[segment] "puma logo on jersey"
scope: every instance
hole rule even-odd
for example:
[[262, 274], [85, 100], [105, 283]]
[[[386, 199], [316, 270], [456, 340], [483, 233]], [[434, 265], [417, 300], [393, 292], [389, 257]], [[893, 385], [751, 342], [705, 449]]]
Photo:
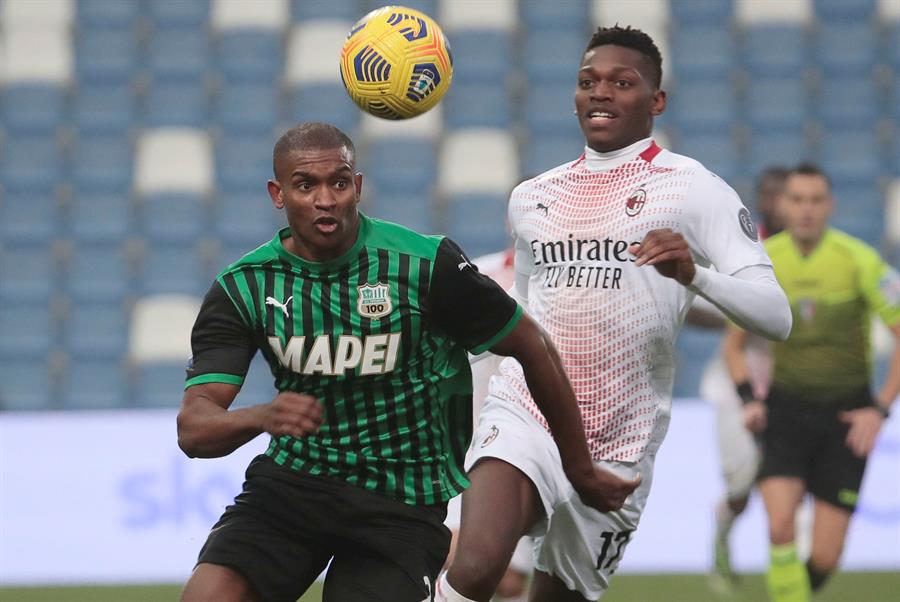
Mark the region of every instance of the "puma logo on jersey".
[[265, 299], [265, 305], [271, 305], [280, 309], [283, 313], [285, 317], [289, 317], [289, 311], [287, 307], [289, 303], [291, 303], [293, 296], [289, 297], [284, 303], [279, 302], [278, 300], [270, 296]]
[[543, 211], [545, 217], [549, 215], [549, 209], [555, 204], [556, 200], [553, 200], [546, 204], [542, 202], [538, 202], [534, 208], [539, 211]]
[[458, 264], [458, 270], [461, 271], [466, 267], [468, 267], [472, 270], [472, 266], [466, 258], [462, 255], [460, 255], [461, 260], [463, 261]]
[[269, 344], [280, 364], [293, 372], [308, 375], [320, 374], [330, 376], [342, 375], [348, 370], [355, 370], [360, 375], [384, 374], [393, 371], [396, 366], [401, 337], [400, 333], [370, 335], [361, 339], [355, 336], [347, 335], [339, 335], [336, 346], [332, 346], [333, 336], [325, 334], [319, 335], [315, 338], [308, 354], [304, 355], [306, 336], [293, 336], [288, 339], [287, 345], [282, 346], [280, 337], [268, 336]]

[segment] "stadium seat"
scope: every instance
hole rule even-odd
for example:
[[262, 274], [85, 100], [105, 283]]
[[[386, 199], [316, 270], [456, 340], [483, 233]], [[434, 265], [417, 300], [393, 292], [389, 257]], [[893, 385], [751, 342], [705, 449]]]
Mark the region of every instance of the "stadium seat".
[[726, 131], [737, 123], [738, 115], [734, 89], [728, 78], [701, 79], [682, 78], [666, 109], [672, 124], [676, 127], [696, 132], [703, 131]]
[[520, 0], [519, 6], [521, 18], [526, 30], [530, 32], [545, 30], [566, 30], [579, 33], [584, 37], [588, 32], [586, 25], [590, 20], [587, 11], [587, 4], [581, 0], [570, 0], [558, 3], [549, 3], [542, 0]]
[[836, 209], [831, 221], [831, 225], [861, 239], [880, 249], [885, 232], [885, 207], [882, 194], [877, 184], [869, 181], [856, 182], [848, 181], [834, 181], [833, 194], [836, 201]]
[[192, 27], [159, 29], [154, 31], [148, 42], [146, 60], [150, 75], [154, 80], [183, 82], [201, 80], [209, 71], [209, 45], [205, 30]]
[[[900, 14], [893, 24], [887, 26], [887, 30], [885, 34], [886, 47], [884, 55], [889, 63], [893, 68], [895, 72], [900, 71]], [[900, 78], [894, 77], [895, 84]], [[900, 101], [894, 105], [900, 105]], [[900, 8], [897, 12], [900, 13]]]
[[855, 185], [876, 182], [879, 175], [881, 155], [875, 134], [872, 130], [849, 128], [826, 128], [822, 146], [821, 162], [824, 169], [836, 183], [845, 182]]
[[145, 125], [152, 128], [175, 127], [205, 128], [209, 122], [210, 100], [205, 83], [202, 79], [182, 82], [176, 81], [155, 81], [151, 83], [143, 103], [142, 119]]
[[365, 15], [367, 11], [360, 0], [330, 0], [326, 2], [310, 2], [303, 0], [291, 0], [291, 16], [294, 22], [305, 22], [320, 19], [330, 19], [347, 21], [354, 23]]
[[508, 128], [512, 120], [512, 108], [506, 86], [493, 83], [481, 83], [467, 84], [454, 81], [442, 103], [445, 110], [446, 126], [450, 128], [481, 127], [487, 127]]
[[135, 185], [138, 193], [143, 195], [161, 192], [189, 192], [201, 195], [209, 195], [213, 190], [214, 170], [210, 137], [206, 132], [189, 128], [163, 128], [155, 130], [145, 130], [138, 139], [135, 160]]
[[274, 208], [269, 197], [261, 183], [257, 187], [227, 188], [223, 189], [214, 197], [215, 219], [212, 231], [218, 238], [235, 243], [246, 243], [253, 246], [259, 245], [273, 237], [275, 232], [284, 222], [284, 216]]
[[816, 39], [816, 50], [813, 54], [817, 64], [829, 78], [835, 75], [871, 74], [877, 62], [876, 44], [877, 40], [877, 32], [869, 21], [864, 22], [836, 23], [826, 23], [821, 26]]
[[360, 111], [350, 99], [341, 83], [307, 83], [294, 88], [290, 93], [289, 103], [286, 116], [288, 123], [296, 123], [304, 121], [319, 121], [332, 124], [351, 136], [360, 123]]
[[7, 137], [3, 140], [3, 151], [0, 155], [0, 179], [6, 189], [25, 190], [39, 190], [43, 193], [49, 192], [53, 184], [62, 181], [65, 167], [60, 146], [55, 135], [51, 134]]
[[346, 36], [354, 21], [315, 19], [296, 25], [289, 34], [284, 77], [286, 84], [290, 87], [313, 84], [330, 84], [342, 86], [340, 72], [337, 61]]
[[813, 16], [812, 3], [808, 0], [804, 0], [792, 2], [761, 2], [757, 0], [735, 0], [734, 13], [739, 24], [744, 25], [774, 24], [779, 23], [783, 24], [790, 23], [797, 25], [804, 24], [809, 24]]
[[488, 84], [498, 86], [504, 85], [514, 66], [512, 38], [509, 32], [486, 29], [467, 29], [453, 32], [450, 41], [454, 65], [454, 84]]
[[13, 356], [0, 361], [0, 411], [27, 411], [46, 410], [51, 408], [54, 399], [52, 373], [46, 360], [25, 359]]
[[586, 44], [586, 38], [581, 31], [559, 30], [531, 32], [524, 40], [521, 56], [523, 68], [528, 79], [529, 85], [539, 86], [549, 83], [559, 83], [573, 85], [579, 68]]
[[31, 0], [5, 0], [0, 6], [0, 21], [5, 27], [14, 28], [44, 27], [56, 29], [69, 28], [72, 24], [74, 13], [74, 3], [69, 0], [45, 0], [41, 2], [35, 2]]
[[[533, 135], [558, 135], [581, 134], [578, 119], [573, 113], [575, 107], [574, 100], [574, 85], [569, 81], [530, 87], [527, 91], [522, 115], [524, 123]], [[507, 112], [510, 106], [507, 102]]]
[[900, 250], [900, 178], [896, 178], [888, 185], [886, 194], [885, 205], [885, 216], [887, 241], [889, 245], [896, 247]]
[[836, 76], [823, 78], [816, 105], [818, 109], [818, 116], [826, 129], [838, 123], [842, 128], [862, 128], [871, 130], [876, 124], [879, 116], [878, 91], [872, 78], [866, 75], [840, 77]]
[[98, 358], [89, 356], [71, 356], [61, 379], [60, 390], [60, 405], [67, 410], [93, 410], [120, 409], [126, 406], [128, 391], [125, 375], [120, 358]]
[[208, 25], [210, 11], [209, 0], [193, 0], [189, 2], [174, 2], [170, 0], [147, 0], [146, 12], [156, 27], [178, 27], [202, 29]]
[[376, 188], [381, 191], [415, 193], [428, 197], [433, 189], [437, 180], [435, 146], [429, 139], [405, 138], [385, 138], [374, 140], [369, 144], [367, 161], [369, 177]]
[[670, 3], [671, 19], [675, 24], [701, 24], [722, 26], [728, 24], [732, 16], [733, 5], [732, 0], [678, 0]]
[[685, 327], [679, 334], [675, 344], [677, 361], [672, 398], [697, 398], [699, 394], [699, 387], [702, 376], [709, 359], [718, 351], [720, 345], [721, 331], [689, 327]]
[[136, 124], [136, 99], [131, 85], [128, 81], [103, 83], [88, 83], [80, 84], [74, 99], [73, 114], [73, 124], [80, 133], [85, 134], [103, 133], [108, 134], [126, 132]]
[[127, 347], [127, 322], [123, 305], [119, 302], [96, 301], [71, 304], [64, 326], [65, 334], [63, 339], [70, 356], [85, 358], [122, 358]]
[[56, 197], [52, 193], [48, 194], [42, 192], [19, 190], [8, 190], [0, 203], [0, 241], [9, 244], [22, 244], [33, 243], [49, 245], [60, 235], [60, 213]]
[[141, 210], [139, 222], [142, 227], [142, 231], [151, 245], [166, 245], [172, 243], [185, 243], [197, 240], [207, 230], [208, 214], [204, 197], [190, 192], [171, 191], [149, 194], [141, 197]]
[[133, 306], [129, 330], [128, 353], [129, 360], [138, 365], [146, 363], [175, 361], [180, 363], [183, 372], [186, 359], [191, 355], [190, 332], [200, 308], [200, 301], [198, 297], [179, 295], [159, 295], [139, 298]]
[[114, 244], [85, 243], [75, 246], [65, 271], [66, 279], [66, 290], [74, 302], [99, 301], [110, 303], [122, 301], [134, 287], [130, 266], [124, 245]]
[[470, 257], [475, 257], [504, 248], [509, 244], [506, 215], [508, 194], [473, 194], [451, 197], [446, 205], [446, 232], [466, 253]]
[[103, 191], [76, 187], [72, 197], [69, 202], [69, 211], [67, 223], [69, 236], [77, 243], [114, 243], [124, 241], [132, 230], [132, 205], [129, 191]]
[[[14, 85], [38, 82], [46, 84], [66, 85], [72, 81], [73, 61], [70, 30], [66, 27], [56, 27], [38, 24], [31, 24], [26, 27], [4, 27], [5, 57], [5, 80], [7, 85]], [[45, 4], [35, 2], [31, 4]]]
[[52, 297], [25, 302], [4, 302], [0, 307], [0, 331], [3, 335], [0, 339], [0, 363], [15, 358], [23, 358], [42, 359], [48, 356], [58, 338], [52, 304]]
[[214, 113], [216, 125], [231, 132], [273, 132], [278, 121], [280, 96], [277, 89], [268, 83], [241, 83], [225, 81], [214, 99]]
[[359, 210], [372, 217], [400, 224], [419, 232], [427, 233], [436, 231], [437, 220], [433, 195], [427, 191], [423, 193], [407, 190], [376, 189], [370, 194], [366, 194]]
[[730, 184], [738, 174], [737, 168], [738, 162], [738, 153], [732, 137], [726, 133], [722, 134], [716, 133], [682, 133], [674, 152], [689, 156], [701, 162], [708, 169]]
[[239, 33], [245, 32], [275, 34], [283, 30], [289, 25], [290, 17], [290, 7], [289, 0], [270, 0], [250, 3], [239, 0], [213, 0], [211, 5], [210, 24], [214, 31]]
[[121, 27], [88, 28], [77, 36], [75, 49], [76, 59], [76, 71], [79, 84], [84, 85], [90, 83], [129, 83], [138, 69], [138, 39], [132, 29]]
[[863, 21], [870, 22], [875, 15], [877, 8], [877, 0], [814, 0], [814, 9], [816, 16], [827, 23], [831, 22], [836, 23], [851, 21]]
[[119, 134], [82, 135], [75, 142], [72, 155], [72, 181], [77, 188], [83, 190], [114, 192], [128, 191], [131, 185], [133, 166], [133, 154], [131, 142], [125, 135]]
[[515, 142], [509, 133], [501, 130], [483, 129], [475, 128], [450, 132], [444, 140], [439, 159], [439, 189], [442, 194], [453, 196], [468, 194], [494, 194], [506, 196], [514, 185], [519, 182], [519, 159]]
[[736, 53], [734, 37], [730, 30], [717, 25], [696, 25], [684, 24], [674, 29], [671, 39], [672, 49], [671, 62], [676, 78], [691, 77], [724, 78], [730, 74], [736, 63]]
[[140, 0], [79, 0], [76, 5], [76, 16], [78, 25], [82, 30], [103, 27], [130, 29], [135, 25], [141, 14]]
[[246, 133], [233, 133], [227, 132], [216, 138], [214, 155], [215, 159], [215, 170], [218, 187], [223, 190], [235, 189], [240, 190], [255, 190], [258, 196], [268, 198], [266, 187], [267, 180], [273, 177], [272, 164], [275, 136]]
[[529, 143], [523, 148], [522, 169], [523, 178], [533, 177], [552, 168], [578, 159], [584, 151], [584, 138], [577, 134], [565, 135], [553, 135], [531, 136]]
[[216, 45], [216, 66], [223, 75], [226, 82], [255, 82], [274, 85], [282, 74], [284, 57], [283, 35], [278, 31], [260, 28], [246, 29], [226, 29], [219, 34]]
[[802, 127], [812, 107], [807, 89], [802, 80], [791, 77], [768, 77], [760, 76], [749, 79], [744, 99], [742, 115], [746, 118], [747, 124], [754, 132], [764, 132], [786, 128]]
[[[359, 127], [359, 134], [362, 139], [374, 140], [381, 138], [408, 138], [429, 139], [437, 142], [439, 137], [443, 132], [443, 105], [439, 105], [417, 118], [396, 121], [377, 118], [363, 112]], [[369, 158], [369, 153], [364, 153], [357, 158], [361, 165], [365, 165]]]
[[181, 360], [148, 362], [137, 365], [135, 371], [133, 402], [136, 407], [143, 408], [177, 408], [181, 405], [182, 395], [186, 375], [185, 371], [189, 354]]
[[814, 159], [810, 155], [808, 144], [802, 128], [798, 127], [789, 129], [775, 130], [764, 133], [754, 133], [750, 138], [747, 159], [745, 166], [749, 174], [756, 174], [771, 165], [794, 165], [803, 160]]
[[50, 83], [26, 83], [7, 86], [0, 94], [0, 106], [2, 106], [2, 125], [10, 136], [38, 134], [53, 134], [67, 117], [65, 113], [66, 97], [64, 89], [58, 85]]
[[740, 54], [751, 78], [776, 76], [796, 78], [809, 64], [809, 46], [807, 33], [803, 26], [794, 24], [776, 23], [751, 26], [745, 29], [743, 37], [743, 46]]
[[443, 0], [439, 2], [437, 15], [432, 15], [453, 40], [449, 32], [455, 33], [465, 29], [487, 29], [511, 32], [516, 28], [518, 13], [516, 3], [505, 0], [479, 0], [478, 10], [472, 10], [472, 6], [466, 3], [452, 0]]
[[211, 283], [211, 270], [207, 268], [206, 258], [199, 245], [186, 243], [174, 245], [154, 244], [151, 240], [146, 246], [141, 258], [139, 273], [139, 293], [146, 296], [176, 294], [200, 297], [205, 294]]
[[261, 354], [257, 353], [251, 364], [240, 390], [231, 408], [247, 407], [271, 401], [278, 392], [274, 385], [274, 378], [268, 365]]
[[17, 246], [5, 245], [0, 252], [0, 307], [13, 303], [45, 302], [54, 296], [57, 282], [59, 276], [55, 257], [46, 241], [33, 241], [29, 246]]

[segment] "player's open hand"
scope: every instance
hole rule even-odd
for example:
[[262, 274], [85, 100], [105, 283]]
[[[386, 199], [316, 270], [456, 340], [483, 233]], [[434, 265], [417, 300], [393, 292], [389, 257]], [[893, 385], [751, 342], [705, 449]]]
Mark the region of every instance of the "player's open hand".
[[694, 280], [696, 269], [690, 249], [683, 235], [667, 228], [651, 230], [647, 233], [642, 242], [631, 246], [629, 250], [636, 259], [635, 266], [651, 265], [663, 276], [674, 279], [686, 287]]
[[846, 444], [857, 457], [866, 457], [873, 449], [884, 419], [881, 414], [875, 408], [865, 407], [849, 411], [841, 412], [839, 416], [840, 420], [850, 426], [846, 439]]
[[585, 504], [603, 512], [619, 510], [624, 504], [626, 499], [640, 484], [643, 478], [639, 473], [632, 479], [624, 479], [613, 473], [600, 467], [594, 466], [592, 474], [582, 479], [578, 482], [571, 480], [573, 486]]
[[743, 407], [743, 415], [744, 425], [748, 430], [757, 435], [761, 434], [765, 429], [767, 425], [767, 408], [764, 402], [756, 400], [746, 403]]
[[287, 435], [295, 437], [302, 437], [308, 434], [317, 432], [323, 421], [323, 412], [322, 407], [315, 398], [309, 395], [286, 391], [278, 394], [273, 401], [267, 405], [263, 421], [263, 429], [267, 432], [276, 437]]

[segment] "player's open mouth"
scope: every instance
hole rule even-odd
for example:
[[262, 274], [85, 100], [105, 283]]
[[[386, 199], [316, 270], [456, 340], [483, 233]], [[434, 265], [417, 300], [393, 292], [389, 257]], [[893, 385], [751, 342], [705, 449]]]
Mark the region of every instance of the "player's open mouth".
[[616, 119], [616, 115], [610, 112], [606, 111], [592, 111], [588, 113], [588, 118], [591, 122], [601, 124], [607, 123], [614, 119]]
[[331, 217], [322, 217], [315, 220], [314, 224], [318, 231], [325, 234], [329, 234], [335, 232], [338, 226], [338, 222], [335, 218]]

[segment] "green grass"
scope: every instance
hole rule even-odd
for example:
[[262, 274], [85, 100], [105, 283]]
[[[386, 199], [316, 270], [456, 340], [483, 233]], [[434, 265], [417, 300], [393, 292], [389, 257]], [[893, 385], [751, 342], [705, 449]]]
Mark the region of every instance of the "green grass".
[[[743, 577], [734, 595], [727, 597], [716, 596], [708, 587], [706, 577], [698, 575], [622, 575], [614, 577], [610, 590], [602, 602], [767, 602], [762, 575], [750, 575]], [[0, 602], [164, 602], [177, 600], [181, 586], [121, 586], [99, 587], [70, 587], [0, 588]], [[829, 582], [821, 593], [814, 598], [814, 602], [900, 602], [900, 572], [879, 572], [875, 573], [840, 573]], [[315, 584], [312, 590], [302, 598], [300, 602], [321, 602], [321, 584]]]

